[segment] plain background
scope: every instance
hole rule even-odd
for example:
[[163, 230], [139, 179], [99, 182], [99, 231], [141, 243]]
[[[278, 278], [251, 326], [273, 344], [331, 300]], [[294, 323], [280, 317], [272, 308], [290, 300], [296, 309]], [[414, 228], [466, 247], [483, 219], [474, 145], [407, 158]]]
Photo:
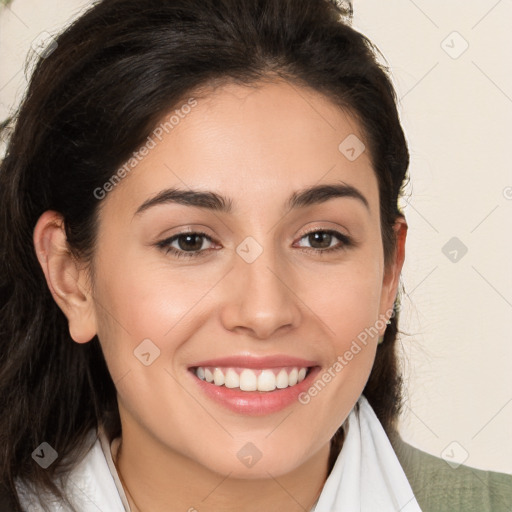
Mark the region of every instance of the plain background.
[[[399, 108], [411, 155], [410, 182], [402, 203], [409, 226], [403, 281], [405, 288], [401, 321], [404, 371], [408, 394], [399, 430], [406, 441], [445, 460], [454, 468], [461, 462], [474, 467], [512, 473], [512, 238], [511, 234], [512, 194], [511, 136], [512, 114], [512, 34], [512, 1], [355, 0], [353, 26], [378, 46], [390, 67], [399, 100]], [[91, 2], [83, 0], [16, 0], [0, 13], [0, 119], [4, 119], [21, 98], [26, 84], [23, 68], [27, 52], [44, 31], [54, 35]]]

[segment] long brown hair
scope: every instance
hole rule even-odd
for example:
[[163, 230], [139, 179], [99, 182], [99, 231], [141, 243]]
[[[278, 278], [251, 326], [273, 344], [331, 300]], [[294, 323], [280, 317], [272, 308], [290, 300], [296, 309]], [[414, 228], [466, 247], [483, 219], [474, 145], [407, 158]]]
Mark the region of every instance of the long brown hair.
[[[350, 26], [346, 11], [332, 0], [105, 0], [98, 2], [57, 37], [54, 51], [37, 62], [25, 97], [11, 124], [6, 154], [0, 168], [0, 434], [0, 484], [7, 488], [19, 508], [14, 482], [18, 477], [63, 499], [52, 479], [67, 472], [88, 449], [87, 434], [102, 423], [111, 439], [122, 434], [115, 389], [96, 336], [86, 345], [72, 342], [66, 318], [52, 298], [34, 250], [32, 232], [39, 217], [46, 209], [62, 213], [70, 251], [86, 260], [95, 252], [98, 201], [92, 192], [103, 185], [149, 135], [163, 115], [178, 105], [181, 99], [213, 81], [228, 80], [249, 84], [273, 75], [323, 93], [336, 104], [350, 111], [360, 123], [379, 185], [382, 240], [386, 266], [392, 261], [396, 244], [392, 224], [401, 213], [398, 204], [409, 162], [408, 150], [397, 112], [396, 97], [389, 74], [372, 42]], [[399, 320], [396, 313], [387, 329], [364, 393], [386, 429], [392, 429], [401, 405], [401, 382], [394, 350]], [[33, 461], [31, 454], [44, 440], [60, 454], [55, 463], [45, 470]], [[329, 470], [340, 449], [344, 433], [341, 428], [333, 438]]]

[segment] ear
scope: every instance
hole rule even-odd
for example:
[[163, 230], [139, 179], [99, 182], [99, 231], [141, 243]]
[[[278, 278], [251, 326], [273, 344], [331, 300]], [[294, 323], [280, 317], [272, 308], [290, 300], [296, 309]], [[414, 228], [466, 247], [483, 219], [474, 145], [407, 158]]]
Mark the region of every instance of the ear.
[[[389, 319], [391, 314], [398, 291], [399, 282], [402, 269], [405, 258], [405, 245], [408, 226], [404, 216], [399, 216], [395, 222], [394, 227], [395, 238], [396, 242], [394, 256], [393, 260], [385, 270], [381, 295], [380, 312], [379, 318]], [[385, 329], [380, 334], [383, 336]]]
[[33, 240], [37, 256], [53, 298], [68, 319], [69, 331], [73, 340], [78, 343], [85, 343], [91, 340], [96, 334], [96, 323], [93, 297], [89, 290], [88, 277], [86, 269], [80, 267], [80, 263], [71, 253], [68, 246], [62, 215], [57, 212], [48, 210], [41, 215], [34, 229]]

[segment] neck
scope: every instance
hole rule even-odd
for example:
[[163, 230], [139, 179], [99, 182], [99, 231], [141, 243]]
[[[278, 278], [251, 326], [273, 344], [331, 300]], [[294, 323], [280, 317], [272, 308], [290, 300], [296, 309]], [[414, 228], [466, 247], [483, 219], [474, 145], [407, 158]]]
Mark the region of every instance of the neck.
[[[206, 512], [214, 512], [220, 510], [224, 512], [259, 512], [263, 510], [285, 510], [289, 512], [309, 512], [319, 496], [327, 477], [327, 463], [329, 455], [329, 444], [323, 447], [304, 464], [288, 474], [262, 479], [239, 479], [216, 473], [177, 453], [166, 454], [166, 457], [141, 457], [141, 449], [121, 437], [112, 443], [112, 455], [115, 464], [132, 512], [171, 512], [175, 511]], [[147, 454], [151, 455], [153, 450], [148, 450]]]

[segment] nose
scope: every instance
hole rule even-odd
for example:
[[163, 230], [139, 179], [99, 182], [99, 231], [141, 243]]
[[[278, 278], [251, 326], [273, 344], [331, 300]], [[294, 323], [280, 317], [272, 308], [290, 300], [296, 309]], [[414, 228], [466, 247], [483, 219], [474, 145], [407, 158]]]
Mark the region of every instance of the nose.
[[294, 288], [293, 272], [285, 268], [284, 262], [279, 262], [275, 252], [267, 248], [251, 264], [237, 255], [235, 261], [233, 270], [229, 273], [225, 287], [226, 298], [221, 313], [221, 320], [225, 328], [233, 332], [239, 332], [258, 339], [267, 339], [275, 335], [279, 330], [285, 332], [298, 326], [301, 318], [300, 300]]

